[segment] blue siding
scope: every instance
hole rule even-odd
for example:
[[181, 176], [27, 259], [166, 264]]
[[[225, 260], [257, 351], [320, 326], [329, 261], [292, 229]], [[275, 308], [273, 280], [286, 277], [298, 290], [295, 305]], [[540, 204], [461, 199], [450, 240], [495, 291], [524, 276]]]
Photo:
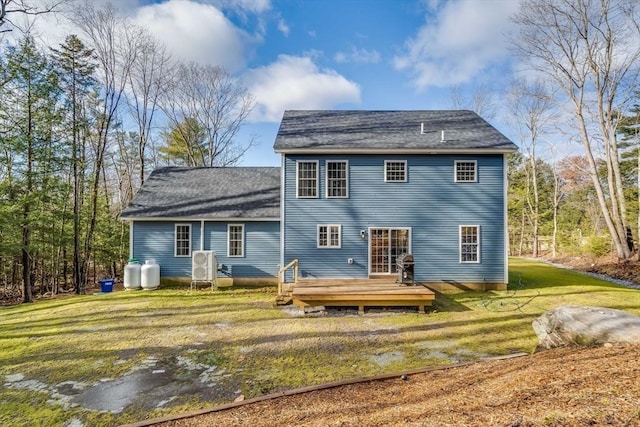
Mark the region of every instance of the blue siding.
[[[160, 267], [160, 273], [161, 277], [165, 276], [178, 277], [185, 276], [190, 277], [191, 273], [191, 257], [177, 257], [174, 255], [175, 247], [175, 222], [133, 222], [133, 256], [143, 263], [145, 259], [155, 259]], [[191, 249], [195, 250], [199, 249], [200, 222], [180, 221], [179, 224], [191, 224], [191, 232], [192, 236]]]
[[[276, 276], [279, 268], [279, 235], [280, 229], [279, 222], [274, 221], [264, 222], [237, 222], [244, 225], [245, 239], [245, 252], [244, 257], [227, 257], [227, 222], [205, 222], [204, 239], [204, 249], [213, 249], [216, 253], [218, 263], [224, 265], [227, 270], [232, 272], [233, 277], [259, 277]], [[174, 257], [175, 224], [191, 224], [192, 237], [191, 246], [192, 250], [200, 250], [201, 223], [188, 221], [168, 222], [163, 221], [153, 222], [133, 222], [133, 256], [137, 258], [143, 263], [145, 259], [154, 258], [160, 266], [161, 277], [191, 277], [191, 257]]]
[[229, 224], [244, 224], [244, 257], [228, 257], [227, 240], [227, 223], [205, 223], [205, 248], [215, 250], [218, 264], [223, 264], [224, 271], [230, 271], [234, 277], [259, 277], [276, 276], [279, 268], [279, 250], [280, 244], [279, 235], [280, 229], [279, 222], [238, 222]]
[[[416, 278], [421, 281], [504, 282], [505, 253], [503, 155], [470, 155], [392, 156], [370, 155], [330, 156], [287, 156], [285, 160], [285, 245], [284, 262], [298, 258], [302, 276], [358, 278], [368, 277], [369, 240], [360, 238], [360, 231], [375, 227], [409, 227], [412, 233], [412, 250], [416, 264]], [[320, 160], [319, 199], [296, 199], [296, 160], [316, 160]], [[325, 160], [349, 160], [349, 199], [326, 199]], [[460, 264], [459, 259], [459, 225], [480, 225], [480, 264]], [[342, 224], [342, 249], [316, 249], [316, 224]], [[454, 183], [454, 160], [477, 160], [478, 183]], [[408, 183], [384, 182], [384, 160], [407, 160]], [[353, 264], [347, 263], [350, 257], [354, 260]]]

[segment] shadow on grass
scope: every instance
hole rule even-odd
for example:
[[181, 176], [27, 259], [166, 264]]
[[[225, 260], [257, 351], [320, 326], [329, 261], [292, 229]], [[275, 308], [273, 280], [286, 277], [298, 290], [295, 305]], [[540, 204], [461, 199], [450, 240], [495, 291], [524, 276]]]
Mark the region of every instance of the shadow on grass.
[[440, 312], [460, 312], [471, 311], [471, 309], [465, 305], [459, 302], [454, 299], [449, 295], [434, 290], [435, 295], [435, 299], [432, 305], [432, 310]]
[[[430, 343], [437, 353], [441, 342], [451, 343], [451, 350], [462, 347], [481, 353], [505, 353], [510, 347], [531, 352], [535, 345], [535, 335], [530, 325], [533, 319], [557, 302], [569, 303], [585, 300], [579, 294], [593, 294], [595, 302], [601, 302], [600, 295], [607, 294], [609, 305], [632, 306], [639, 298], [625, 298], [638, 293], [592, 277], [534, 262], [515, 260], [510, 271], [511, 282], [507, 291], [436, 293], [431, 314], [383, 317], [367, 316], [335, 320], [323, 318], [289, 318], [278, 309], [267, 306], [275, 294], [275, 287], [236, 287], [191, 291], [183, 286], [168, 287], [153, 291], [121, 291], [93, 297], [73, 297], [0, 310], [0, 314], [11, 314], [5, 323], [0, 322], [0, 349], [11, 337], [22, 340], [11, 344], [14, 349], [23, 346], [29, 352], [0, 353], [0, 364], [9, 373], [31, 372], [33, 377], [56, 384], [63, 380], [92, 382], [98, 376], [116, 377], [134, 366], [150, 359], [157, 360], [157, 369], [178, 359], [214, 354], [221, 357], [215, 362], [230, 375], [220, 379], [221, 383], [229, 381], [228, 390], [242, 390], [247, 395], [318, 382], [350, 375], [367, 375], [381, 370], [370, 361], [371, 355], [393, 351], [428, 355]], [[33, 319], [30, 315], [37, 311], [56, 308], [49, 317]], [[526, 307], [528, 312], [507, 309], [515, 294], [519, 299], [518, 308]], [[134, 334], [127, 335], [128, 330], [141, 330], [145, 338], [137, 341]], [[175, 336], [176, 342], [164, 342], [160, 337]], [[95, 339], [90, 348], [78, 344]], [[89, 304], [82, 312], [75, 304]], [[494, 305], [480, 305], [489, 299]], [[135, 414], [134, 408], [123, 415]], [[75, 340], [62, 341], [65, 336]]]

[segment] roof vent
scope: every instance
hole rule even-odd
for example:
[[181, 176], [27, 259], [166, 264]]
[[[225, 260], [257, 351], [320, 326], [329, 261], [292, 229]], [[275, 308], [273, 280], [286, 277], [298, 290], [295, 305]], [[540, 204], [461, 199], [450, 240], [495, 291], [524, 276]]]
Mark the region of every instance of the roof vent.
[[443, 129], [441, 132], [441, 142], [446, 142], [445, 136], [445, 132]]
[[425, 129], [424, 122], [422, 122], [421, 125], [421, 129], [420, 134], [423, 134], [421, 135], [425, 134]]

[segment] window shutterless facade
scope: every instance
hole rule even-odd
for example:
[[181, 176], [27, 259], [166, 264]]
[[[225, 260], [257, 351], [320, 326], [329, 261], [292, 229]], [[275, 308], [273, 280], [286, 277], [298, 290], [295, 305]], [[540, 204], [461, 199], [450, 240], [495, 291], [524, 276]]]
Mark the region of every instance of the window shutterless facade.
[[386, 160], [384, 163], [384, 168], [385, 172], [384, 179], [385, 182], [407, 182], [407, 161], [390, 161]]
[[455, 161], [455, 182], [477, 182], [477, 161]]
[[191, 224], [176, 224], [175, 227], [174, 253], [176, 257], [187, 257], [191, 256]]
[[341, 225], [317, 225], [317, 248], [341, 248]]
[[348, 161], [326, 161], [326, 198], [348, 198]]
[[296, 164], [296, 172], [297, 194], [298, 198], [318, 198], [318, 161], [298, 161]]
[[460, 248], [460, 263], [480, 263], [480, 227], [477, 225], [462, 225], [459, 232], [460, 236], [459, 240]]
[[227, 230], [228, 238], [228, 257], [244, 257], [244, 224], [228, 224]]

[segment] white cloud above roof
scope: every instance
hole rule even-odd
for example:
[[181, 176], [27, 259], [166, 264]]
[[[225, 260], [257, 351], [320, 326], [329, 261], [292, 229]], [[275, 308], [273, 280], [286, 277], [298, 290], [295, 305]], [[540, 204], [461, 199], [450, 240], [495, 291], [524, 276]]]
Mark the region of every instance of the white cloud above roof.
[[350, 62], [359, 63], [370, 63], [368, 64], [378, 63], [381, 61], [381, 57], [380, 53], [376, 50], [368, 50], [363, 48], [361, 49], [354, 47], [353, 46], [350, 52], [345, 52], [341, 51], [336, 53], [334, 57], [334, 60], [339, 63], [346, 63]]
[[290, 31], [290, 28], [284, 20], [285, 19], [280, 19], [278, 22], [277, 27], [278, 29], [283, 35], [288, 36]]
[[395, 69], [408, 71], [412, 77], [412, 83], [421, 90], [430, 86], [442, 87], [468, 82], [492, 65], [502, 63], [508, 54], [505, 34], [511, 27], [509, 17], [518, 9], [518, 2], [511, 0], [458, 0], [441, 3], [432, 3], [426, 17], [426, 22], [417, 32], [415, 36], [406, 41], [402, 53], [394, 58]]
[[247, 46], [252, 39], [247, 33], [234, 26], [219, 9], [211, 5], [185, 0], [172, 0], [164, 3], [148, 5], [138, 9], [133, 18], [135, 23], [147, 29], [162, 42], [177, 56], [189, 61], [195, 61], [206, 64], [223, 66], [230, 71], [236, 71], [245, 67]]
[[253, 13], [257, 14], [265, 12], [271, 9], [272, 5], [270, 0], [209, 0], [209, 3], [219, 6], [226, 9], [232, 9], [241, 11], [249, 13]]
[[330, 109], [344, 103], [359, 103], [361, 92], [359, 85], [347, 79], [332, 69], [320, 69], [309, 57], [299, 56], [293, 56], [281, 54], [276, 61], [268, 65], [248, 71], [245, 75], [245, 81], [249, 91], [255, 96], [256, 106], [251, 118], [252, 121], [280, 121], [284, 109]]

